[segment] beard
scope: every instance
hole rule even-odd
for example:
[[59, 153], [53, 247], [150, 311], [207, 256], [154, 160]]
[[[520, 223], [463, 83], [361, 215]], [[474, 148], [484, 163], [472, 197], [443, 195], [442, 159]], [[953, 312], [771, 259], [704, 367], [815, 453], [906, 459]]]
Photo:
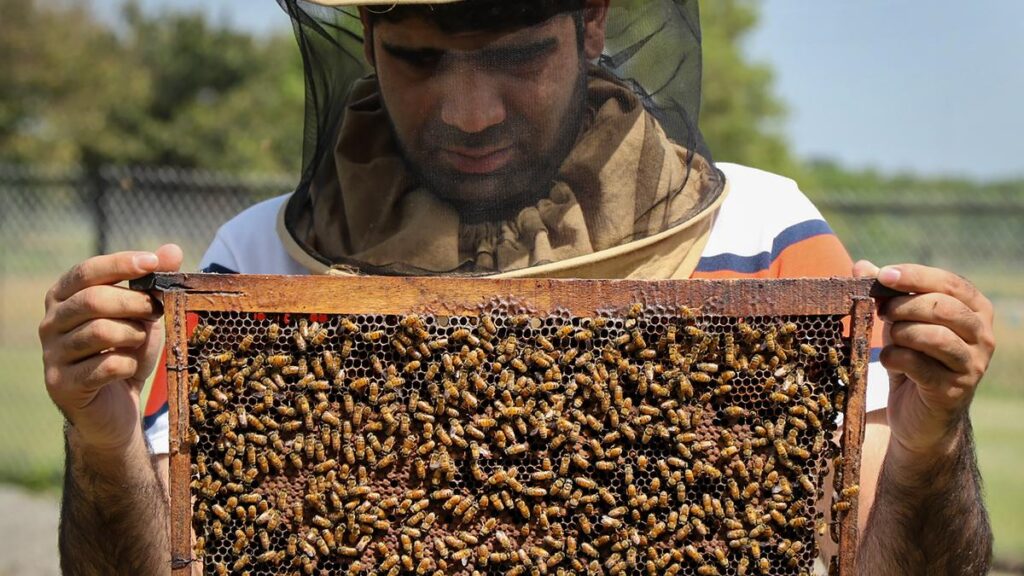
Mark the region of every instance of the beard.
[[[531, 125], [521, 116], [510, 116], [503, 122], [478, 133], [467, 133], [442, 122], [439, 117], [432, 119], [412, 142], [408, 142], [397, 130], [388, 113], [389, 123], [400, 153], [407, 167], [422, 184], [435, 195], [453, 205], [464, 222], [471, 223], [510, 219], [525, 207], [535, 204], [549, 195], [552, 183], [565, 159], [573, 148], [583, 126], [587, 95], [587, 76], [584, 68], [580, 68], [568, 108], [558, 119], [559, 123], [553, 138], [542, 146], [542, 131]], [[482, 174], [462, 172], [448, 165], [440, 158], [442, 150], [452, 148], [478, 150], [494, 148], [510, 148], [513, 158], [499, 169]]]

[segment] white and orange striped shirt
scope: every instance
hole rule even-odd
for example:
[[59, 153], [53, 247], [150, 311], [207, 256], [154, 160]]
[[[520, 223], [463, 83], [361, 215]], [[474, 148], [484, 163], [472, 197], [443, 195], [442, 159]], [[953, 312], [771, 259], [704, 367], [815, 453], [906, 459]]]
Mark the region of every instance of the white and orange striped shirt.
[[[740, 165], [718, 163], [729, 183], [730, 191], [716, 217], [709, 240], [692, 277], [696, 279], [842, 277], [851, 275], [852, 260], [821, 214], [791, 179]], [[290, 257], [275, 232], [279, 212], [288, 195], [254, 205], [224, 225], [217, 234], [201, 264], [203, 271], [225, 273], [301, 275], [309, 271]], [[159, 454], [168, 451], [168, 430], [166, 376], [162, 362], [145, 409], [145, 429], [152, 451]], [[885, 409], [888, 399], [887, 373], [877, 360], [881, 344], [880, 324], [876, 322], [867, 390], [867, 411]]]

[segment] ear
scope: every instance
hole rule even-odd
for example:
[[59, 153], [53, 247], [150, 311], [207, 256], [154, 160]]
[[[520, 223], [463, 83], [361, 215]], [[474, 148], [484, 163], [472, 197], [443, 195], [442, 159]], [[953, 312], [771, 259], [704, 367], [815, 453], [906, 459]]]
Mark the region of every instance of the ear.
[[604, 50], [607, 19], [609, 8], [610, 0], [586, 0], [584, 8], [584, 55], [589, 60], [593, 60], [601, 56]]
[[368, 13], [364, 7], [359, 7], [359, 13], [363, 28], [363, 50], [366, 61], [371, 67], [375, 67], [375, 56], [373, 32], [372, 26], [368, 17]]

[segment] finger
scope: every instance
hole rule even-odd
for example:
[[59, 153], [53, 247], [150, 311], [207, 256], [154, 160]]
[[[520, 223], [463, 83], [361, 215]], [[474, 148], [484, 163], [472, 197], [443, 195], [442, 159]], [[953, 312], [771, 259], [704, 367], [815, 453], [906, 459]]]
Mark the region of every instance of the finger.
[[136, 356], [139, 360], [139, 365], [137, 374], [137, 378], [144, 382], [154, 371], [164, 349], [164, 332], [162, 323], [153, 323], [148, 326], [146, 340], [139, 348]]
[[885, 304], [881, 313], [882, 317], [889, 322], [922, 322], [944, 326], [950, 329], [967, 343], [973, 344], [977, 343], [984, 329], [984, 325], [978, 314], [969, 308], [963, 302], [945, 294], [932, 293], [894, 298]]
[[151, 295], [119, 287], [103, 285], [90, 287], [76, 293], [53, 309], [49, 329], [58, 333], [67, 333], [83, 323], [97, 318], [128, 319], [142, 321], [154, 321], [160, 317], [160, 308]]
[[876, 304], [876, 310], [881, 309], [890, 298], [903, 293], [884, 288], [877, 280], [880, 269], [870, 261], [862, 260], [856, 263], [853, 268], [853, 276], [858, 279], [876, 279], [876, 282], [871, 285], [869, 293], [874, 299]]
[[869, 278], [876, 278], [880, 269], [870, 261], [862, 260], [854, 264], [853, 273], [854, 278], [864, 279]]
[[917, 351], [939, 362], [949, 370], [957, 374], [966, 374], [970, 372], [972, 363], [971, 351], [968, 345], [952, 331], [946, 327], [933, 324], [914, 322], [901, 322], [892, 324], [890, 332], [893, 345]]
[[155, 271], [160, 263], [159, 256], [150, 252], [123, 252], [115, 254], [98, 256], [84, 261], [75, 266], [58, 280], [52, 291], [53, 298], [58, 302], [66, 300], [83, 289], [93, 286], [114, 284], [127, 280], [138, 278]]
[[951, 385], [958, 385], [961, 381], [960, 375], [953, 373], [938, 361], [918, 351], [894, 345], [884, 347], [880, 355], [880, 363], [889, 371], [904, 374], [911, 380], [923, 388], [936, 389], [947, 383]]
[[913, 264], [904, 264], [897, 266], [889, 266], [884, 268], [879, 272], [878, 279], [884, 285], [893, 289], [914, 294], [941, 293], [951, 296], [962, 302], [976, 312], [986, 312], [991, 310], [991, 304], [971, 283], [962, 277], [946, 270]]
[[66, 363], [74, 363], [107, 350], [116, 349], [124, 351], [134, 351], [147, 341], [148, 331], [140, 323], [124, 320], [97, 319], [82, 324], [64, 337], [61, 342], [62, 360]]
[[177, 244], [167, 244], [157, 249], [155, 253], [159, 261], [155, 272], [175, 272], [181, 269], [184, 258], [183, 250]]
[[69, 399], [76, 398], [73, 408], [80, 409], [85, 407], [95, 397], [95, 393], [113, 381], [126, 380], [134, 377], [138, 368], [138, 361], [135, 355], [128, 352], [112, 351], [102, 354], [93, 356], [70, 366], [66, 372], [64, 384], [67, 388], [62, 395]]

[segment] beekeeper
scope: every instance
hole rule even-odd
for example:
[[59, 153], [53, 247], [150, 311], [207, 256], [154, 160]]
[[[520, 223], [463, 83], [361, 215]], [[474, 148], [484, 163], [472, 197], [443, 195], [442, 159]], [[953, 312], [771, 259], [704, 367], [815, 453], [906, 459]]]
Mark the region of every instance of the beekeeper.
[[[676, 279], [864, 275], [911, 295], [882, 302], [886, 339], [879, 335], [868, 387], [868, 414], [860, 484], [860, 571], [865, 574], [984, 574], [991, 558], [991, 534], [981, 496], [967, 409], [994, 350], [992, 304], [965, 279], [946, 271], [909, 264], [877, 268], [867, 262], [855, 265], [822, 218], [791, 180], [752, 168], [714, 161], [698, 129], [701, 81], [700, 35], [696, 0], [471, 0], [435, 4], [399, 0], [353, 7], [359, 2], [280, 0], [293, 21], [308, 80], [304, 171], [293, 193], [254, 206], [223, 226], [203, 260], [203, 270], [225, 273]], [[181, 249], [169, 244], [153, 252], [126, 252], [87, 259], [60, 278], [46, 295], [46, 316], [40, 327], [47, 391], [66, 418], [67, 463], [59, 542], [64, 574], [164, 574], [170, 566], [166, 394], [159, 376], [144, 419], [140, 417], [142, 385], [157, 366], [162, 343], [159, 307], [149, 296], [117, 286], [119, 282], [182, 265]]]

